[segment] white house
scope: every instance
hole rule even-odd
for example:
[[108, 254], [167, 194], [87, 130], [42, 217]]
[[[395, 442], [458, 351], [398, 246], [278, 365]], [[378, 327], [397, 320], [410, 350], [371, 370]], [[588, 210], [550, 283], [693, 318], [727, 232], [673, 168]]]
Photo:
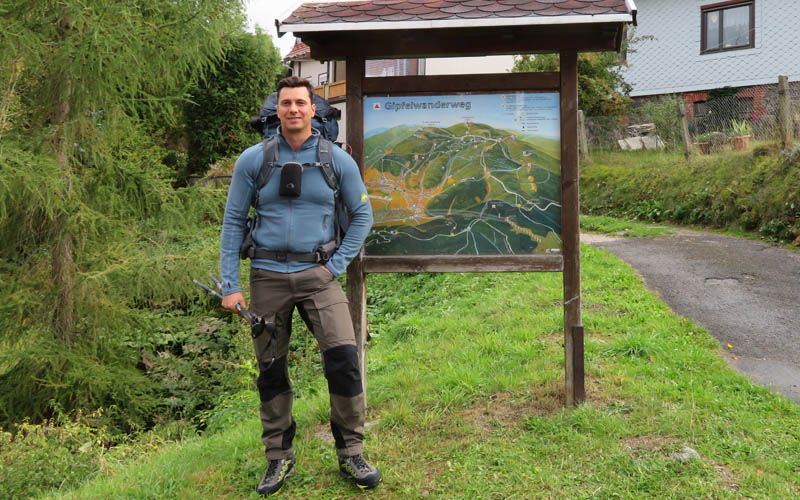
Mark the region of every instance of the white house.
[[629, 67], [625, 74], [625, 80], [633, 86], [631, 97], [640, 97], [680, 93], [690, 105], [689, 112], [702, 113], [708, 90], [730, 87], [744, 88], [736, 96], [752, 105], [753, 112], [758, 113], [765, 95], [773, 91], [779, 75], [787, 75], [790, 82], [800, 81], [800, 49], [798, 51], [800, 14], [800, 0], [635, 0], [638, 11], [638, 25], [636, 36], [653, 37], [638, 42], [628, 56]]

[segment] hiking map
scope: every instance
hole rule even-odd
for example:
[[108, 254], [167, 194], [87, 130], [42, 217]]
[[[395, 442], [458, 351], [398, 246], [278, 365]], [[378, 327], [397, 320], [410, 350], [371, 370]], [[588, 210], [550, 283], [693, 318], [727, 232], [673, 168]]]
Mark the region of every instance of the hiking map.
[[375, 218], [373, 228], [365, 243], [367, 255], [460, 255], [557, 254], [561, 252], [561, 210], [559, 93], [508, 93], [419, 96], [369, 97], [364, 98], [364, 151], [365, 179]]

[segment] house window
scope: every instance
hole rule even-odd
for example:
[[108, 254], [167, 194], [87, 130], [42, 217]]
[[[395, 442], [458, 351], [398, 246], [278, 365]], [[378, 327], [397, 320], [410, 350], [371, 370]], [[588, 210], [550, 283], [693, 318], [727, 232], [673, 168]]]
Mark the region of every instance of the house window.
[[693, 116], [698, 117], [705, 116], [708, 112], [708, 105], [706, 101], [697, 101], [693, 103]]
[[419, 67], [417, 59], [391, 59], [389, 60], [367, 60], [365, 64], [365, 76], [370, 77], [403, 76], [414, 76], [419, 74], [418, 69]]
[[710, 53], [729, 50], [736, 50], [754, 47], [755, 36], [754, 21], [754, 6], [755, 0], [743, 1], [735, 0], [708, 5], [701, 8], [702, 22], [701, 45], [701, 53]]

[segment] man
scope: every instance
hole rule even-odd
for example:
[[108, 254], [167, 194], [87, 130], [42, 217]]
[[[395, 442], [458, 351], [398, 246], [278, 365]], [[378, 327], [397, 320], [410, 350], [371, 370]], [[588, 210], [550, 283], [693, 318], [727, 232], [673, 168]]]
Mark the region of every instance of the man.
[[[341, 274], [360, 249], [372, 225], [372, 212], [358, 167], [351, 157], [337, 147], [332, 147], [332, 161], [342, 197], [351, 221], [345, 237], [327, 261], [296, 257], [312, 255], [319, 246], [334, 240], [334, 195], [320, 168], [309, 165], [318, 162], [318, 142], [321, 134], [310, 125], [314, 114], [313, 89], [307, 80], [289, 76], [278, 83], [278, 163], [297, 162], [305, 165], [300, 174], [299, 195], [282, 196], [280, 192], [281, 168], [277, 168], [257, 196], [258, 222], [253, 232], [253, 240], [261, 253], [251, 260], [250, 282], [252, 303], [250, 310], [276, 326], [277, 353], [273, 362], [267, 347], [271, 335], [265, 332], [253, 340], [259, 364], [258, 386], [261, 402], [262, 440], [266, 448], [267, 468], [256, 490], [264, 496], [275, 494], [294, 471], [295, 461], [292, 444], [296, 427], [291, 412], [293, 395], [288, 376], [287, 358], [293, 308], [297, 306], [319, 343], [330, 394], [331, 414], [330, 422], [341, 473], [362, 488], [376, 487], [381, 477], [379, 471], [364, 461], [362, 444], [365, 407], [353, 327], [346, 299], [336, 277]], [[246, 149], [236, 162], [226, 204], [221, 240], [221, 272], [223, 288], [223, 307], [235, 312], [237, 306], [247, 307], [238, 283], [239, 253], [249, 206], [255, 194], [265, 148], [260, 144]]]

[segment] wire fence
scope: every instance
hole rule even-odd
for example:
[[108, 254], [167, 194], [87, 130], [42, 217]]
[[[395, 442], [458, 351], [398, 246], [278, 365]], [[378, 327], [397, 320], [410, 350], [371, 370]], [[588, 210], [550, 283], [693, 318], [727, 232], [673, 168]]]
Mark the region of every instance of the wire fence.
[[[797, 137], [800, 126], [800, 81], [784, 85], [783, 93], [779, 84], [735, 89], [727, 89], [646, 98], [634, 99], [626, 116], [620, 117], [601, 116], [585, 117], [585, 135], [588, 146], [609, 149], [654, 149], [681, 150], [685, 147], [681, 109], [682, 101], [684, 106], [689, 143], [703, 152], [738, 146], [735, 138], [746, 137], [755, 141], [782, 141], [788, 131], [792, 137]], [[782, 121], [785, 112], [789, 116]]]

